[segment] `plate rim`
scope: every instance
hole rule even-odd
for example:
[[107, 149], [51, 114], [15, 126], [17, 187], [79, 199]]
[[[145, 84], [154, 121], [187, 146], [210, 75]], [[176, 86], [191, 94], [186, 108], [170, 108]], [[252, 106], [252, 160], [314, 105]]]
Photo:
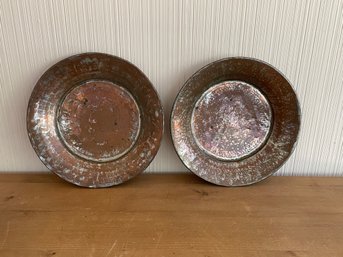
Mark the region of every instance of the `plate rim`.
[[[170, 134], [174, 150], [177, 156], [184, 166], [195, 175], [209, 183], [225, 187], [236, 187], [247, 186], [255, 184], [260, 182], [266, 179], [276, 173], [289, 159], [293, 154], [296, 148], [299, 141], [299, 137], [301, 132], [302, 125], [301, 121], [302, 113], [301, 105], [296, 91], [294, 87], [287, 77], [279, 69], [267, 62], [254, 57], [238, 56], [234, 56], [230, 57], [226, 57], [216, 60], [205, 65], [193, 72], [191, 76], [185, 81], [178, 91], [173, 103], [169, 118]], [[195, 76], [202, 72], [213, 65], [232, 60], [240, 60], [244, 62], [248, 61], [252, 61], [266, 66], [270, 68], [280, 75], [287, 83], [292, 90], [295, 96], [295, 101], [297, 112], [298, 121], [298, 125], [297, 132], [294, 139], [295, 140], [289, 153], [287, 157], [283, 159], [282, 163], [277, 167], [271, 170], [268, 175], [263, 176], [256, 180], [247, 183], [235, 184], [221, 183], [217, 183], [213, 180], [199, 174], [186, 164], [179, 153], [176, 144], [175, 132], [173, 128], [173, 123], [176, 106], [181, 95], [183, 90], [188, 86], [189, 82], [193, 80]], [[270, 104], [269, 98], [259, 88], [252, 85], [264, 95]], [[257, 154], [261, 149], [257, 149], [259, 150], [251, 155]], [[265, 144], [268, 144], [269, 136], [268, 137]], [[274, 121], [273, 119], [272, 128], [274, 125]], [[273, 116], [274, 116], [274, 112], [272, 107]], [[249, 82], [243, 81], [244, 82], [249, 84]], [[209, 85], [208, 89], [212, 87]], [[208, 158], [212, 158], [209, 155]], [[273, 133], [271, 131], [269, 134]]]
[[[80, 187], [95, 188], [99, 188], [108, 187], [120, 184], [132, 179], [146, 170], [156, 156], [161, 146], [162, 140], [165, 130], [164, 126], [165, 124], [165, 120], [164, 109], [159, 95], [153, 84], [141, 69], [126, 59], [111, 54], [99, 52], [84, 52], [68, 56], [59, 60], [45, 70], [39, 77], [33, 87], [27, 103], [26, 114], [26, 130], [29, 141], [37, 156], [44, 165], [47, 168], [61, 178], [66, 181]], [[153, 94], [154, 100], [157, 107], [155, 111], [159, 115], [155, 117], [158, 119], [158, 124], [153, 128], [156, 128], [156, 140], [154, 146], [154, 153], [144, 164], [141, 168], [137, 166], [136, 172], [132, 173], [124, 179], [120, 179], [115, 181], [101, 182], [94, 182], [91, 184], [78, 181], [77, 182], [63, 175], [63, 172], [53, 169], [49, 162], [42, 159], [40, 155], [41, 153], [33, 140], [32, 117], [29, 112], [35, 113], [34, 111], [30, 110], [36, 101], [33, 100], [37, 92], [38, 84], [53, 71], [62, 64], [69, 63], [67, 62], [76, 59], [81, 60], [88, 57], [110, 58], [112, 62], [118, 64], [123, 63], [132, 69], [146, 82], [145, 86], [149, 88]], [[118, 84], [115, 81], [107, 80], [108, 81], [122, 87], [132, 95], [139, 108], [140, 114], [140, 119], [141, 127], [144, 127], [142, 114], [143, 108], [140, 102], [133, 93], [126, 85]], [[56, 123], [57, 113], [60, 105], [68, 92], [80, 84], [76, 84], [68, 88], [58, 100], [56, 109], [53, 116], [54, 122], [54, 129], [57, 130]], [[141, 135], [142, 131], [140, 131], [136, 141], [129, 151], [122, 156], [115, 160], [107, 162], [99, 162], [98, 165], [105, 165], [108, 163], [113, 163], [120, 159], [132, 151], [136, 144], [139, 144], [138, 140]], [[63, 141], [60, 137], [59, 133], [56, 133], [59, 141], [64, 146], [65, 150], [70, 152], [65, 145]], [[83, 162], [93, 162], [86, 159], [81, 158], [75, 154], [71, 154], [76, 159], [82, 159]], [[83, 81], [87, 82], [91, 80], [99, 80], [98, 76]], [[104, 81], [107, 79], [100, 78], [100, 80]], [[88, 171], [89, 175], [93, 171]]]

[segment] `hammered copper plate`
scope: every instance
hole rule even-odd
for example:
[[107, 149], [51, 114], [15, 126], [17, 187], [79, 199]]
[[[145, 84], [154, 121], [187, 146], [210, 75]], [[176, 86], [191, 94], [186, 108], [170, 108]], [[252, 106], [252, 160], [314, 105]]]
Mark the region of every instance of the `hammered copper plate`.
[[147, 168], [159, 149], [163, 131], [163, 112], [160, 100], [152, 84], [140, 70], [129, 62], [117, 57], [100, 53], [85, 53], [67, 58], [59, 62], [46, 71], [36, 84], [29, 101], [27, 116], [27, 124], [28, 134], [32, 145], [38, 156], [45, 165], [63, 179], [77, 185], [87, 187], [106, 187], [122, 183], [132, 178]]
[[191, 76], [180, 91], [174, 103], [171, 119], [171, 131], [173, 143], [177, 153], [186, 167], [200, 177], [214, 184], [225, 186], [240, 186], [252, 184], [260, 181], [271, 175], [279, 169], [290, 156], [296, 143], [300, 126], [300, 109], [296, 95], [290, 84], [282, 74], [268, 64], [258, 60], [246, 58], [227, 58], [212, 63], [204, 67]]

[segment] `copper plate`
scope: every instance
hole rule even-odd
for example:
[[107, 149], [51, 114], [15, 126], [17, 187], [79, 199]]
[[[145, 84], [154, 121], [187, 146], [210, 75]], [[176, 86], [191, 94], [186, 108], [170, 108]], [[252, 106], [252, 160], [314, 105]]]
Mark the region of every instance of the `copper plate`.
[[300, 109], [296, 95], [290, 84], [282, 74], [270, 65], [258, 60], [245, 58], [227, 58], [212, 63], [197, 71], [184, 85], [176, 98], [171, 116], [171, 133], [175, 149], [180, 158], [187, 168], [202, 178], [214, 184], [226, 186], [239, 186], [253, 184], [273, 174], [290, 156], [296, 143], [300, 125]]
[[78, 55], [72, 56], [59, 62], [46, 71], [37, 83], [33, 91], [29, 102], [27, 114], [27, 124], [28, 134], [32, 145], [41, 161], [51, 170], [64, 179], [76, 185], [87, 187], [105, 187], [123, 183], [145, 170], [156, 154], [160, 145], [163, 129], [163, 110], [158, 96], [150, 81], [138, 68], [123, 59], [110, 55], [98, 53], [85, 53]]

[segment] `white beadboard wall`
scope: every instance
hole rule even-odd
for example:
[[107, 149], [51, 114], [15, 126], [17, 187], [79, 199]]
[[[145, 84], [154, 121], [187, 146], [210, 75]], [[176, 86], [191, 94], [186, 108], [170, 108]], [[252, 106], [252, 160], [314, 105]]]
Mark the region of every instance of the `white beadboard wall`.
[[150, 79], [157, 89], [165, 109], [166, 125], [164, 140], [157, 156], [147, 171], [154, 172], [186, 171], [174, 152], [169, 133], [169, 117], [173, 101], [179, 89], [191, 74], [206, 64], [221, 58], [233, 56], [246, 56], [261, 59], [273, 65], [283, 72], [296, 89], [302, 108], [302, 128], [297, 148], [293, 155], [277, 174], [282, 175], [343, 175], [343, 1], [299, 0], [251, 0], [241, 1], [211, 0], [141, 0], [123, 1], [27, 0], [0, 0], [0, 171], [6, 172], [27, 171], [47, 171], [36, 156], [30, 145], [26, 132], [26, 107], [32, 89], [43, 72], [57, 61], [74, 54], [90, 51], [104, 52], [122, 57], [139, 67]]

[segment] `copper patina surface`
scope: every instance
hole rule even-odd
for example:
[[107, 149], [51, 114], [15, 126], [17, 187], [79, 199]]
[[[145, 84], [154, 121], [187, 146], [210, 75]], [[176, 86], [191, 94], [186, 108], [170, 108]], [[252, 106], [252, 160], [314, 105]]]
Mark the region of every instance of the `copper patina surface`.
[[138, 138], [140, 126], [140, 114], [138, 106], [131, 94], [125, 89], [107, 81], [90, 81], [74, 88], [65, 98], [61, 104], [58, 113], [57, 123], [60, 134], [64, 142], [71, 151], [83, 158], [95, 161], [100, 161], [104, 162], [118, 159], [130, 150]]
[[32, 145], [38, 156], [45, 165], [59, 176], [76, 185], [88, 187], [104, 187], [119, 184], [132, 178], [147, 168], [157, 152], [161, 141], [163, 130], [163, 110], [157, 93], [149, 80], [138, 68], [123, 59], [110, 55], [98, 53], [85, 53], [67, 58], [57, 63], [44, 73], [34, 88], [29, 102], [27, 116], [27, 124], [28, 134]]
[[214, 85], [210, 88], [200, 97], [195, 106], [191, 119], [193, 135], [197, 144], [201, 148], [208, 154], [216, 158], [226, 160], [238, 160], [250, 155], [261, 147], [266, 140], [271, 126], [272, 112], [268, 102], [264, 96], [254, 87], [244, 82], [236, 81], [227, 81]]
[[173, 142], [178, 155], [187, 168], [202, 178], [212, 183], [225, 186], [236, 186], [253, 184], [271, 175], [284, 164], [291, 154], [296, 143], [300, 125], [300, 109], [296, 95], [290, 84], [282, 74], [270, 65], [258, 60], [246, 58], [230, 58], [217, 61], [206, 66], [195, 73], [185, 84], [180, 91], [175, 101], [171, 117], [171, 130]]

